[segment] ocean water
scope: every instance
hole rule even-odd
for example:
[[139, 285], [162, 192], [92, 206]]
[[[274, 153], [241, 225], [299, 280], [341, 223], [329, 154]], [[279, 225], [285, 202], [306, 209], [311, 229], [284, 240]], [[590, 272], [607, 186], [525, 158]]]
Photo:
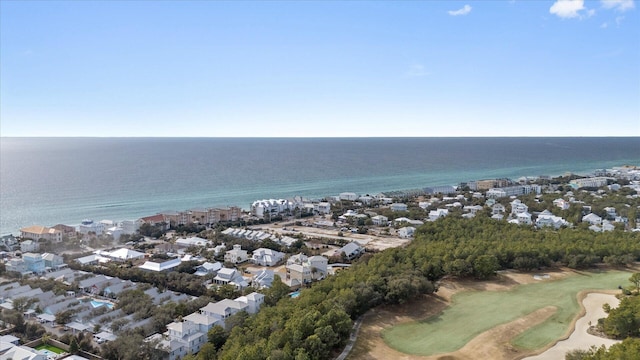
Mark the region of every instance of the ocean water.
[[311, 198], [319, 198], [347, 191], [373, 194], [383, 191], [421, 188], [438, 185], [455, 185], [459, 182], [489, 178], [564, 174], [568, 171], [580, 174], [621, 165], [640, 165], [640, 137], [625, 138], [0, 138], [0, 234], [17, 233], [19, 228], [36, 224], [50, 226], [60, 223], [74, 225], [86, 218], [97, 220], [132, 220], [166, 210], [185, 210], [190, 208], [235, 205], [247, 209], [252, 201], [265, 198], [287, 198], [299, 195]]

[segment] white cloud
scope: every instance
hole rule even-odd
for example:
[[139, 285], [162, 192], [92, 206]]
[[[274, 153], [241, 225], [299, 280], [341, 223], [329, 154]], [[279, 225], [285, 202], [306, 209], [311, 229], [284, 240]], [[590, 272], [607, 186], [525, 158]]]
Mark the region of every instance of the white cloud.
[[[562, 18], [570, 18], [581, 17], [580, 11], [586, 9], [584, 6], [584, 0], [558, 0], [550, 7], [549, 12]], [[590, 14], [593, 15], [593, 13]]]
[[624, 16], [617, 16], [615, 19], [616, 24], [617, 24], [619, 27], [621, 23], [624, 19]]
[[423, 65], [419, 64], [413, 64], [405, 74], [405, 76], [410, 77], [421, 77], [429, 75], [429, 74], [425, 69]]
[[601, 0], [602, 6], [606, 9], [613, 9], [617, 11], [622, 12], [632, 9], [635, 7], [634, 1], [632, 0]]
[[469, 14], [471, 12], [472, 8], [470, 5], [466, 4], [461, 9], [448, 11], [448, 14], [452, 16], [456, 16], [465, 15]]
[[605, 22], [601, 24], [600, 27], [601, 28], [605, 29], [606, 28], [608, 27], [608, 24], [609, 23]]

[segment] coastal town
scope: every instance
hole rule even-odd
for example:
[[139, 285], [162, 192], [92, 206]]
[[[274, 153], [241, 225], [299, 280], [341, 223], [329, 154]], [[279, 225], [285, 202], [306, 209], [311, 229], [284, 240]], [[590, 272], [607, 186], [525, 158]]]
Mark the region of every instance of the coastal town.
[[[133, 220], [83, 220], [77, 225], [58, 224], [54, 225], [26, 224], [19, 233], [1, 236], [0, 245], [0, 359], [103, 359], [105, 354], [120, 351], [114, 346], [121, 335], [134, 333], [142, 339], [142, 351], [156, 352], [158, 357], [173, 360], [221, 346], [214, 343], [237, 324], [283, 297], [295, 299], [310, 286], [349, 268], [362, 257], [409, 244], [422, 225], [448, 217], [467, 219], [486, 217], [494, 221], [538, 229], [583, 228], [593, 232], [640, 232], [640, 168], [632, 165], [596, 170], [593, 174], [489, 179], [465, 182], [454, 186], [438, 186], [370, 194], [346, 192], [318, 199], [294, 198], [255, 200], [246, 210], [238, 206], [202, 208], [155, 213]], [[610, 259], [617, 264], [634, 259]]]

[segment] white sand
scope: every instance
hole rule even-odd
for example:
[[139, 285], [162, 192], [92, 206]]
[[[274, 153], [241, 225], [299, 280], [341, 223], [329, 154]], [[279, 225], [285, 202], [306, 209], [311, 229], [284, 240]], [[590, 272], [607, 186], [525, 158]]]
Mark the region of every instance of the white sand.
[[584, 316], [577, 320], [574, 330], [568, 339], [560, 341], [555, 345], [546, 351], [538, 355], [524, 358], [528, 360], [553, 360], [564, 359], [567, 352], [576, 349], [588, 350], [593, 344], [597, 347], [604, 345], [608, 347], [620, 341], [601, 338], [587, 333], [589, 327], [589, 323], [595, 325], [599, 318], [603, 318], [607, 316], [602, 307], [606, 302], [613, 308], [618, 307], [619, 301], [614, 295], [598, 293], [589, 293], [582, 302], [586, 312]]

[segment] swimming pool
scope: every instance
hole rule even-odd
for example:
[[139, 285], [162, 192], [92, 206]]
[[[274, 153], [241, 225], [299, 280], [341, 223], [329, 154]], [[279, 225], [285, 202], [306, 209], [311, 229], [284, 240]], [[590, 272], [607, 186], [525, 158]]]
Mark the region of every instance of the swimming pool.
[[289, 294], [291, 298], [296, 298], [300, 295], [300, 291], [299, 290], [294, 292], [293, 292]]
[[91, 300], [91, 302], [90, 303], [93, 308], [96, 308], [102, 306], [106, 306], [110, 309], [112, 309], [114, 305], [113, 303], [107, 302], [103, 302], [95, 300]]

